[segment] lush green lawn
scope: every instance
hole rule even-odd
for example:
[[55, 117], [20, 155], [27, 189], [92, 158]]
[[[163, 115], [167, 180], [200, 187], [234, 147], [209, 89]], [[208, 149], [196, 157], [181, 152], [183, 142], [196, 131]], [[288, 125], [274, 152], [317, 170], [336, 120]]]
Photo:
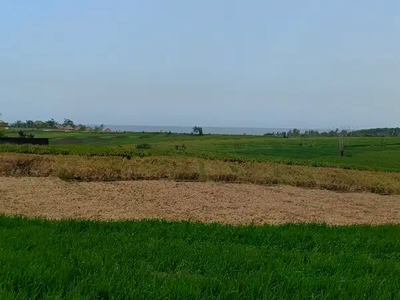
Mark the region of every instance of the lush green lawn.
[[400, 299], [400, 227], [391, 226], [375, 227], [328, 227], [320, 225], [297, 225], [254, 227], [241, 227], [150, 221], [109, 223], [68, 221], [56, 222], [23, 219], [0, 216], [0, 299], [216, 299]]
[[[396, 172], [400, 172], [400, 137], [389, 138], [373, 137], [359, 137], [350, 138], [344, 157], [340, 157], [337, 138], [320, 137], [316, 138], [292, 138], [286, 139], [274, 137], [252, 136], [212, 135], [196, 136], [180, 134], [152, 133], [93, 133], [71, 132], [70, 133], [37, 131], [33, 133], [38, 137], [49, 137], [51, 145], [46, 153], [42, 147], [35, 147], [40, 150], [25, 150], [15, 146], [11, 147], [0, 146], [0, 151], [43, 153], [92, 155], [135, 152], [131, 155], [184, 155], [203, 158], [220, 159], [271, 161], [293, 164], [302, 164], [318, 166], [331, 166], [347, 168], [369, 169]], [[134, 151], [135, 145], [144, 143], [150, 144], [152, 149], [143, 153]], [[185, 153], [174, 150], [176, 145], [183, 145], [187, 146]]]

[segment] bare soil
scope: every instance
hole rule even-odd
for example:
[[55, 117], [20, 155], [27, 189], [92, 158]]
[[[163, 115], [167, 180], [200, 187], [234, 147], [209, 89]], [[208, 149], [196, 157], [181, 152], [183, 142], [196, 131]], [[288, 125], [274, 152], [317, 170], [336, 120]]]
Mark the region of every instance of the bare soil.
[[400, 196], [385, 196], [363, 193], [339, 193], [323, 190], [306, 189], [288, 186], [277, 186], [271, 187], [249, 184], [238, 184], [202, 182], [143, 181], [97, 182], [66, 182], [53, 177], [45, 178], [24, 177], [20, 178], [0, 177], [0, 214], [13, 215], [23, 215], [33, 217], [43, 217], [51, 219], [87, 219], [106, 220], [147, 219], [186, 220], [206, 222], [217, 222], [227, 224], [258, 224], [306, 223], [310, 222], [324, 223], [332, 225], [400, 223]]

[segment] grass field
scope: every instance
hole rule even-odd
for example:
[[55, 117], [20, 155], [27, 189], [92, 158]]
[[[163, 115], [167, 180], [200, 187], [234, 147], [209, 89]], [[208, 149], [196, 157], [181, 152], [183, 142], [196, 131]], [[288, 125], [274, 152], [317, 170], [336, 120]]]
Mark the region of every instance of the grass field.
[[171, 223], [152, 221], [107, 223], [68, 221], [55, 222], [5, 217], [0, 217], [0, 298], [5, 299], [386, 299], [400, 299], [400, 252], [399, 227], [392, 226], [376, 227], [328, 227], [321, 225], [289, 225], [278, 227], [237, 227], [183, 223]]
[[[286, 164], [296, 164], [314, 166], [336, 167], [350, 169], [373, 170], [396, 172], [400, 172], [400, 137], [354, 137], [349, 139], [345, 157], [340, 157], [338, 142], [337, 138], [318, 137], [314, 138], [292, 138], [286, 139], [275, 137], [253, 136], [212, 135], [194, 136], [187, 134], [147, 133], [121, 133], [41, 132], [34, 132], [36, 137], [49, 137], [51, 146], [46, 147], [40, 146], [28, 146], [0, 145], [0, 152], [12, 152], [46, 154], [99, 155], [109, 155], [119, 156], [128, 154], [134, 156], [152, 156], [156, 155], [179, 156], [184, 156], [218, 160], [276, 162]], [[137, 150], [135, 146], [142, 143], [151, 144], [151, 150]], [[183, 145], [187, 146], [185, 151], [177, 151], [174, 145]]]

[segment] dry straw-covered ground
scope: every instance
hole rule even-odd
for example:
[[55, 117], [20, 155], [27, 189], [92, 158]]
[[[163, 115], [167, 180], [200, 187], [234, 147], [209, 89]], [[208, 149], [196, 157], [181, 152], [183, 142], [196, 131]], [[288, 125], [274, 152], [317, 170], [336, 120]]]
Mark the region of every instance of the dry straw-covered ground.
[[135, 158], [131, 160], [123, 160], [119, 158], [92, 158], [72, 156], [46, 156], [7, 154], [0, 154], [0, 214], [15, 215], [40, 216], [53, 219], [70, 218], [102, 219], [109, 220], [159, 218], [171, 220], [193, 220], [205, 222], [217, 222], [229, 224], [278, 224], [296, 222], [314, 222], [340, 225], [349, 224], [367, 224], [400, 223], [400, 174], [392, 173], [281, 165], [269, 163], [236, 163], [186, 158], [162, 157]]
[[241, 184], [206, 182], [175, 182], [167, 180], [103, 182], [66, 182], [54, 177], [43, 178], [25, 177], [18, 178], [8, 177], [0, 177], [0, 214], [13, 215], [38, 216], [54, 219], [76, 218], [110, 220], [137, 219], [145, 219], [152, 218], [172, 220], [189, 220], [205, 222], [218, 222], [228, 224], [277, 224], [299, 222], [325, 223], [334, 225], [400, 223], [400, 197], [396, 195], [384, 196], [368, 193], [340, 193], [323, 190], [306, 189], [288, 186], [278, 186], [272, 187], [250, 184]]

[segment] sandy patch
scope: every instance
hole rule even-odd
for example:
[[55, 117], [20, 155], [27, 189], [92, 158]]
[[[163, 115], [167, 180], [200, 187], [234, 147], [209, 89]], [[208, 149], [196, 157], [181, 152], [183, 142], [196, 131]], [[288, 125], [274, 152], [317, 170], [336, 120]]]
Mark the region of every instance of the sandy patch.
[[320, 222], [339, 225], [352, 224], [367, 224], [400, 223], [400, 196], [382, 196], [364, 193], [339, 193], [323, 190], [305, 189], [287, 186], [270, 187], [248, 184], [232, 184], [208, 182], [138, 181], [112, 182], [65, 182], [55, 178], [22, 178], [0, 177], [0, 214], [15, 215], [40, 216], [52, 219], [77, 218], [111, 220], [154, 218], [172, 220], [192, 220], [204, 222], [218, 222], [228, 224], [279, 224], [291, 222]]

